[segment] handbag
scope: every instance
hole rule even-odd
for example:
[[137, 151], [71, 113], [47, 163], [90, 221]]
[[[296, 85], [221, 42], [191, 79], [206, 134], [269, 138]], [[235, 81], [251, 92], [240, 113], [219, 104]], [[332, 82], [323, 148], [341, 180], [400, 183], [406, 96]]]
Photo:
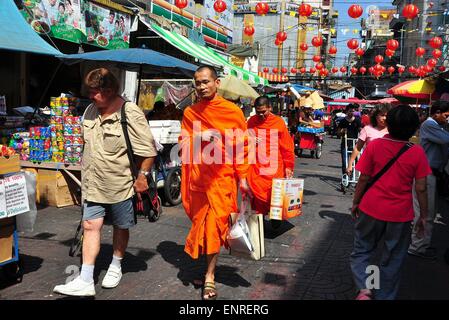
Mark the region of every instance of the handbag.
[[[227, 241], [229, 245], [229, 251], [231, 255], [253, 260], [259, 260], [265, 256], [264, 237], [264, 226], [263, 215], [251, 213], [251, 207], [249, 199], [242, 202], [239, 213], [231, 213], [230, 218], [231, 227], [228, 234]], [[243, 224], [246, 231], [245, 235], [252, 247], [251, 251], [247, 244], [242, 251], [242, 248], [234, 246], [233, 234], [232, 232], [233, 228], [240, 228]], [[246, 240], [242, 239], [243, 240], [246, 244]]]
[[[142, 215], [147, 218], [150, 222], [154, 222], [159, 219], [161, 212], [161, 206], [157, 192], [157, 186], [151, 174], [146, 177], [149, 188], [148, 190], [139, 194], [135, 193], [132, 199], [134, 211], [134, 220], [137, 224], [137, 215]], [[121, 109], [121, 123], [127, 148], [127, 154], [129, 159], [131, 171], [132, 173], [133, 183], [137, 180], [138, 171], [135, 161], [132, 146], [129, 137], [125, 108], [127, 100], [125, 101]]]
[[391, 159], [390, 160], [373, 178], [369, 180], [364, 190], [363, 191], [363, 192], [361, 197], [362, 199], [365, 194], [383, 174], [387, 172], [388, 170], [401, 155], [413, 146], [413, 143], [408, 142], [402, 147], [396, 155], [396, 156]]

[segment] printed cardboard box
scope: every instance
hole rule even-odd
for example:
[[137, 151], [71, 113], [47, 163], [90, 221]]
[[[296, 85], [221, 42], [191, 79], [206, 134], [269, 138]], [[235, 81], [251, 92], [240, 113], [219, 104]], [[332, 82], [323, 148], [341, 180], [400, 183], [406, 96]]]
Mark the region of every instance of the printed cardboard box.
[[304, 187], [304, 179], [273, 179], [272, 186], [272, 191], [269, 218], [275, 220], [285, 220], [302, 214], [303, 193]]
[[39, 169], [38, 173], [39, 187], [39, 204], [59, 207], [63, 207], [78, 204], [76, 195], [77, 193], [78, 187], [67, 175], [60, 171], [54, 170]]
[[19, 154], [18, 156], [17, 154], [9, 157], [4, 157], [0, 156], [0, 174], [6, 174], [20, 171], [20, 163]]
[[13, 222], [13, 218], [3, 218], [5, 219], [0, 219], [0, 263], [4, 262], [8, 260], [12, 259], [13, 236], [14, 227]]

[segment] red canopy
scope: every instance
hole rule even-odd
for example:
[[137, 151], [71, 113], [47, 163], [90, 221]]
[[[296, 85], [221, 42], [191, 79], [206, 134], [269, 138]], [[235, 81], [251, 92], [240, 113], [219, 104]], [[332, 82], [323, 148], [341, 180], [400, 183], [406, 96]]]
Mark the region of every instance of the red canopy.
[[334, 102], [347, 103], [366, 104], [382, 104], [386, 103], [393, 104], [397, 104], [401, 103], [395, 98], [386, 98], [378, 100], [366, 100], [355, 98], [350, 98], [346, 99], [335, 99], [331, 101]]

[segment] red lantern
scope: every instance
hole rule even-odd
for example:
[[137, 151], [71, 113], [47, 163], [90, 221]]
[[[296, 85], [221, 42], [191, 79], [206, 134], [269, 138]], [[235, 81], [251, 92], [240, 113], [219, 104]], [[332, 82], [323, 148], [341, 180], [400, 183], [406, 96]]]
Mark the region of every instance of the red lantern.
[[377, 71], [382, 71], [383, 70], [383, 66], [379, 64], [377, 64], [374, 66], [374, 70]]
[[323, 43], [323, 39], [320, 37], [316, 37], [318, 36], [312, 38], [312, 45], [316, 47], [320, 47]]
[[398, 73], [401, 74], [405, 72], [405, 67], [399, 67], [398, 69]]
[[305, 67], [301, 67], [303, 68], [300, 68], [300, 73], [304, 74], [305, 72], [306, 74], [307, 70]]
[[348, 15], [352, 18], [356, 19], [360, 17], [363, 13], [363, 8], [359, 5], [351, 5], [348, 10]]
[[408, 69], [409, 73], [413, 74], [416, 73], [417, 69], [413, 66], [410, 66]]
[[355, 53], [359, 58], [365, 54], [365, 51], [361, 48], [357, 48], [355, 52]]
[[336, 73], [340, 70], [336, 67], [333, 67], [331, 71], [333, 72], [331, 73]]
[[327, 69], [322, 69], [320, 72], [320, 76], [324, 77], [328, 76], [329, 72]]
[[300, 46], [300, 49], [303, 51], [307, 51], [308, 49], [308, 45], [304, 43], [303, 42]]
[[375, 62], [378, 64], [380, 64], [384, 61], [384, 57], [381, 55], [377, 55], [375, 58]]
[[220, 13], [226, 10], [227, 8], [226, 2], [222, 0], [216, 0], [213, 7], [216, 12]]
[[359, 70], [355, 67], [352, 67], [351, 70], [350, 70], [353, 75], [356, 75], [358, 71]]
[[320, 62], [316, 64], [315, 67], [317, 70], [322, 70], [324, 68], [324, 64]]
[[255, 30], [253, 26], [246, 26], [244, 29], [244, 34], [248, 36], [252, 36], [255, 32]]
[[440, 66], [438, 69], [439, 71], [444, 72], [446, 69], [446, 67], [444, 66]]
[[297, 69], [295, 68], [291, 68], [290, 72], [293, 74], [296, 74], [297, 73]]
[[312, 59], [314, 62], [320, 62], [321, 60], [321, 56], [317, 55], [314, 55]]
[[328, 53], [329, 51], [329, 54], [333, 55], [337, 53], [337, 48], [334, 46], [332, 46], [330, 47]]
[[298, 11], [300, 15], [301, 16], [305, 17], [309, 17], [312, 13], [313, 10], [311, 5], [302, 3]]
[[278, 46], [282, 45], [282, 41], [280, 41], [280, 40], [276, 38], [275, 41], [275, 45]]
[[342, 73], [346, 73], [347, 72], [347, 68], [343, 66], [343, 67], [340, 68], [340, 72]]
[[281, 73], [283, 73], [284, 74], [288, 72], [288, 69], [284, 67], [282, 68], [281, 69]]
[[316, 68], [312, 67], [310, 69], [310, 73], [313, 74], [316, 72]]
[[276, 40], [277, 39], [282, 42], [284, 42], [287, 38], [287, 33], [283, 31], [282, 32], [278, 32], [276, 36]]
[[376, 71], [374, 75], [375, 75], [376, 78], [378, 78], [382, 76], [383, 74], [383, 72], [381, 71]]
[[386, 67], [385, 66], [381, 66], [382, 68], [382, 72], [383, 74], [386, 70]]
[[260, 15], [264, 15], [268, 13], [269, 9], [269, 7], [267, 3], [263, 2], [259, 2], [258, 4], [257, 2], [255, 9], [256, 13]]
[[175, 0], [175, 6], [180, 9], [184, 9], [188, 4], [188, 1], [186, 0]]
[[442, 51], [438, 49], [434, 49], [432, 53], [432, 54], [435, 59], [439, 59], [442, 55]]
[[364, 75], [366, 72], [367, 70], [363, 65], [359, 70], [362, 75]]
[[273, 73], [277, 74], [279, 71], [279, 69], [277, 68], [273, 68], [272, 71]]
[[388, 67], [388, 71], [390, 74], [390, 75], [394, 73], [395, 72], [395, 68], [393, 66], [389, 66], [391, 67]]
[[432, 72], [434, 68], [431, 66], [427, 64], [428, 65], [424, 66], [424, 70], [428, 73]]
[[375, 70], [374, 67], [369, 67], [368, 71], [369, 71], [370, 74], [374, 74]]
[[403, 8], [402, 15], [409, 21], [410, 21], [415, 18], [416, 18], [419, 13], [419, 8], [416, 6], [412, 4], [408, 4]]
[[387, 48], [388, 49], [394, 51], [398, 49], [399, 47], [399, 42], [397, 40], [391, 39], [389, 40], [388, 40], [386, 44]]
[[432, 66], [430, 67], [434, 67], [436, 66], [438, 62], [437, 59], [433, 58], [432, 58], [427, 61], [427, 65]]
[[420, 47], [419, 47], [415, 50], [416, 56], [421, 57], [425, 54], [426, 50], [424, 48]]
[[269, 71], [269, 69], [270, 68], [267, 67], [263, 68], [263, 72], [266, 73], [270, 72]]
[[433, 37], [433, 38], [429, 40], [429, 44], [432, 48], [437, 49], [441, 47], [443, 43], [442, 39], [439, 37]]
[[356, 39], [352, 39], [348, 41], [347, 44], [348, 48], [352, 50], [354, 50], [358, 48], [358, 41]]
[[388, 49], [385, 50], [385, 55], [390, 58], [395, 54], [395, 51]]

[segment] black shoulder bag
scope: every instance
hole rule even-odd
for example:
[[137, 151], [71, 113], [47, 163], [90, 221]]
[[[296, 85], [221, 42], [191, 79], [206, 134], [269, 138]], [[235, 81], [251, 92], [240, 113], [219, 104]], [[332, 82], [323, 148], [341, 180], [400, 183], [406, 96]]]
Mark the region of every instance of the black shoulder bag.
[[378, 172], [373, 178], [369, 180], [362, 194], [361, 198], [362, 198], [364, 194], [368, 191], [381, 176], [388, 171], [388, 170], [401, 155], [413, 146], [413, 143], [408, 142], [400, 149], [396, 156], [391, 159], [383, 168], [383, 169]]
[[[149, 188], [146, 192], [140, 193], [141, 199], [139, 199], [137, 192], [133, 197], [134, 219], [137, 224], [137, 215], [142, 215], [146, 217], [150, 222], [154, 222], [158, 220], [162, 211], [161, 204], [158, 198], [157, 190], [157, 186], [151, 174], [147, 175], [147, 181]], [[127, 147], [127, 154], [129, 159], [131, 171], [134, 183], [137, 178], [138, 174], [137, 166], [135, 162], [134, 157], [132, 146], [129, 138], [128, 127], [125, 110], [126, 100], [121, 109], [121, 123], [123, 132]]]

